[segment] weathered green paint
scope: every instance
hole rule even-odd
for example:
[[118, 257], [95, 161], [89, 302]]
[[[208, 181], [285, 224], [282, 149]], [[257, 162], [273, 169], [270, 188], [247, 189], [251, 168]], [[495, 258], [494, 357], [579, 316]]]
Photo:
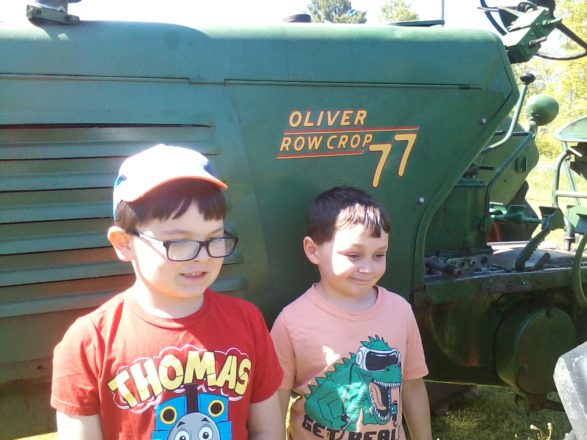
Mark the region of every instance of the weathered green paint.
[[[318, 276], [301, 251], [305, 211], [311, 199], [330, 186], [348, 184], [365, 188], [386, 206], [391, 216], [389, 267], [382, 284], [412, 301], [419, 320], [432, 379], [501, 384], [506, 380], [496, 374], [494, 349], [509, 311], [520, 302], [550, 303], [562, 310], [571, 306], [568, 254], [557, 257], [562, 266], [535, 272], [510, 272], [519, 249], [495, 250], [488, 245], [483, 226], [491, 223], [484, 198], [497, 169], [503, 172], [492, 189], [498, 202], [510, 203], [536, 161], [535, 145], [528, 143], [518, 157], [511, 157], [520, 144], [517, 138], [478, 159], [479, 151], [496, 140], [493, 132], [500, 127], [519, 96], [503, 45], [494, 34], [482, 31], [341, 25], [280, 26], [259, 28], [193, 28], [165, 24], [82, 22], [74, 26], [1, 23], [0, 28], [0, 324], [0, 389], [13, 389], [16, 381], [48, 380], [51, 351], [71, 321], [133, 283], [131, 266], [118, 262], [104, 237], [112, 214], [111, 187], [119, 164], [129, 155], [161, 141], [197, 149], [209, 157], [216, 172], [230, 186], [228, 228], [240, 237], [238, 252], [227, 259], [214, 288], [255, 302], [270, 323], [282, 307], [296, 297]], [[460, 276], [448, 276], [425, 270], [425, 258], [433, 256], [464, 268]], [[30, 414], [0, 418], [0, 422], [30, 429]], [[383, 143], [391, 150], [378, 175]], [[549, 322], [540, 322], [540, 332], [549, 333]], [[405, 154], [409, 139], [415, 140], [410, 154]]]
[[[507, 168], [499, 177], [491, 189], [490, 200], [497, 203], [508, 204], [516, 197], [518, 189], [524, 184], [530, 172], [534, 169], [538, 162], [539, 156], [538, 150], [535, 143], [531, 141], [516, 159]], [[500, 147], [486, 152], [477, 157], [475, 162], [478, 166], [483, 167], [479, 172], [479, 178], [485, 181], [491, 180], [509, 156], [519, 144], [521, 136], [526, 136], [521, 126], [515, 126], [515, 135]], [[496, 142], [502, 140], [505, 133], [512, 121], [508, 117], [500, 126], [500, 134], [493, 137], [490, 142]], [[526, 194], [522, 194], [523, 199]]]
[[[486, 243], [486, 233], [482, 231], [478, 214], [483, 211], [485, 190], [486, 186], [480, 181], [473, 179], [461, 179], [439, 208], [430, 227], [430, 231], [427, 242], [427, 256], [437, 254], [444, 256], [461, 255], [465, 253], [477, 254], [491, 252]], [[475, 207], [476, 209], [463, 210], [463, 206]]]
[[540, 396], [552, 390], [554, 385], [553, 375], [554, 367], [559, 356], [575, 347], [577, 343], [575, 328], [571, 316], [559, 309], [533, 305], [529, 302], [519, 304], [508, 313], [507, 317], [500, 327], [497, 335], [495, 349], [497, 373], [503, 381], [521, 394], [536, 395]]
[[587, 117], [582, 117], [570, 123], [561, 129], [557, 134], [557, 139], [564, 142], [587, 142]]
[[527, 111], [526, 111], [528, 119], [534, 122], [539, 126], [548, 124], [554, 120], [558, 114], [559, 110], [559, 103], [553, 98], [546, 95], [535, 95], [528, 99]]

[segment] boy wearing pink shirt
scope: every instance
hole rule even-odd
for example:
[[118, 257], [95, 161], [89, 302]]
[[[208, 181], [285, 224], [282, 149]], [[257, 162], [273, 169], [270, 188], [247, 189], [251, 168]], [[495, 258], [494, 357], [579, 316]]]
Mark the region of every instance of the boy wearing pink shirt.
[[361, 190], [349, 187], [337, 187], [323, 193], [314, 200], [308, 213], [308, 234], [302, 242], [307, 259], [318, 267], [321, 279], [282, 311], [275, 322], [271, 332], [284, 374], [279, 393], [282, 412], [285, 417], [291, 394], [294, 398], [288, 422], [288, 437], [293, 440], [310, 439], [338, 439], [405, 440], [401, 417], [406, 417], [412, 440], [432, 440], [429, 405], [423, 377], [428, 373], [419, 332], [410, 304], [400, 296], [376, 285], [386, 270], [386, 254], [388, 249], [389, 219], [382, 206]]

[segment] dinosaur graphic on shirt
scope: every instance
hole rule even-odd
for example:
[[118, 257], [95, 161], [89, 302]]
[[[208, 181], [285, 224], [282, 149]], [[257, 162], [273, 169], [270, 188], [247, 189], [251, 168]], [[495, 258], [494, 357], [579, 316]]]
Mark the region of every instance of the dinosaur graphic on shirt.
[[345, 431], [355, 431], [359, 420], [364, 425], [372, 424], [381, 425], [387, 424], [391, 420], [395, 427], [398, 423], [398, 403], [402, 378], [400, 352], [390, 347], [381, 337], [370, 337], [368, 341], [362, 341], [357, 353], [350, 353], [350, 357], [344, 358], [334, 366], [334, 370], [327, 372], [324, 377], [318, 377], [315, 385], [310, 385], [310, 392], [306, 394], [305, 413], [321, 425], [334, 429]]

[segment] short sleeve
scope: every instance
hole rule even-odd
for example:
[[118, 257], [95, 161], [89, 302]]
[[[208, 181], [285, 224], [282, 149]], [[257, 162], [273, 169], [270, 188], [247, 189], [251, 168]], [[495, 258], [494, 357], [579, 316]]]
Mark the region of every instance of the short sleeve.
[[256, 403], [261, 402], [272, 396], [277, 390], [282, 378], [282, 371], [277, 357], [275, 351], [274, 346], [264, 319], [259, 310], [253, 305], [254, 312], [253, 315], [256, 344], [256, 352], [255, 371], [251, 396], [251, 403]]
[[279, 388], [286, 390], [290, 390], [293, 388], [295, 379], [295, 356], [293, 347], [287, 326], [284, 313], [282, 312], [275, 321], [271, 330], [271, 336], [273, 340], [279, 361], [283, 371], [283, 379]]
[[96, 342], [92, 337], [91, 325], [86, 318], [80, 318], [69, 328], [62, 340], [54, 349], [51, 400], [51, 406], [59, 412], [77, 416], [85, 416], [98, 414], [100, 410], [96, 362]]
[[408, 315], [406, 320], [407, 326], [407, 337], [405, 363], [404, 374], [404, 379], [409, 380], [421, 378], [428, 374], [428, 369], [426, 365], [424, 352], [420, 334], [415, 317], [411, 308], [408, 304]]

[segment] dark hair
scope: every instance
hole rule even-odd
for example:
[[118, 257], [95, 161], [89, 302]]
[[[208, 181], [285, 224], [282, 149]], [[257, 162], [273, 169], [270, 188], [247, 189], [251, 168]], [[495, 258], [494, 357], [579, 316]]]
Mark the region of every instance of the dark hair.
[[335, 187], [322, 193], [314, 199], [310, 206], [307, 218], [307, 234], [317, 245], [332, 240], [335, 230], [357, 225], [364, 225], [366, 230], [370, 231], [373, 237], [381, 237], [381, 230], [389, 234], [390, 226], [389, 218], [384, 208], [368, 194], [361, 190], [353, 187]]
[[205, 180], [183, 179], [178, 179], [162, 185], [150, 191], [138, 200], [131, 202], [120, 201], [115, 211], [114, 220], [116, 225], [128, 231], [135, 229], [140, 225], [153, 220], [165, 220], [171, 218], [177, 218], [184, 214], [194, 202], [206, 220], [213, 220], [224, 219], [226, 212], [226, 201], [220, 188], [214, 184]]

